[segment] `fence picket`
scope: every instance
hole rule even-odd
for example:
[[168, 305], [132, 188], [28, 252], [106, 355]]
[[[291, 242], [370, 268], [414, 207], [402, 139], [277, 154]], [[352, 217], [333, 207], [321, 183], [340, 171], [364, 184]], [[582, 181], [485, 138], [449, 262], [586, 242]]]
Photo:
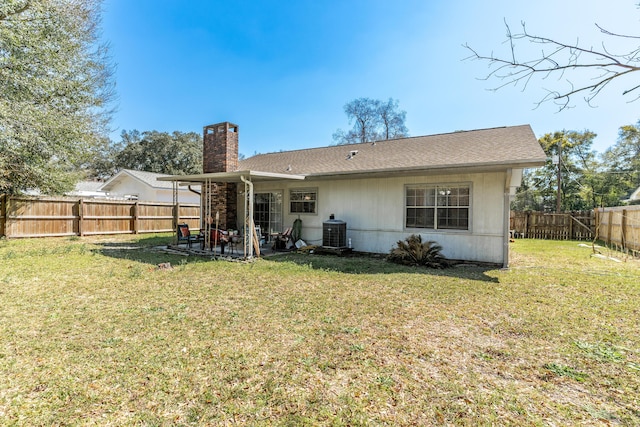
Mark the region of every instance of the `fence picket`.
[[599, 238], [608, 244], [616, 247], [622, 250], [630, 252], [635, 256], [640, 255], [640, 205], [630, 205], [632, 206], [598, 208], [597, 210], [600, 221], [598, 228], [599, 234]]
[[[595, 232], [595, 221], [593, 211], [563, 213], [561, 214], [529, 211], [523, 212], [518, 212], [512, 210], [510, 228], [516, 237], [544, 239], [563, 240], [581, 240], [592, 239]], [[573, 226], [575, 221], [579, 226]]]
[[632, 206], [599, 208], [593, 211], [585, 211], [562, 213], [561, 214], [529, 211], [523, 212], [511, 212], [510, 229], [515, 237], [545, 239], [568, 240], [601, 240], [610, 246], [614, 246], [619, 249], [630, 252], [635, 256], [640, 255], [640, 206]]
[[174, 213], [175, 206], [171, 203], [134, 201], [119, 201], [109, 200], [14, 196], [2, 195], [0, 199], [0, 235], [9, 238], [39, 237], [58, 236], [164, 232], [173, 231], [176, 215], [179, 222], [186, 222], [192, 230], [200, 229], [200, 206], [192, 204], [180, 204]]

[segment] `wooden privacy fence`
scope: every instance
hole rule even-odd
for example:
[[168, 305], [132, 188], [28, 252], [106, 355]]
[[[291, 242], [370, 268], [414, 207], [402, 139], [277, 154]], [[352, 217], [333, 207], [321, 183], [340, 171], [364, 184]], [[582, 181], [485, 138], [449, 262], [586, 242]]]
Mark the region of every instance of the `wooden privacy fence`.
[[515, 237], [543, 239], [558, 240], [591, 240], [594, 238], [596, 229], [596, 221], [593, 211], [585, 211], [561, 213], [550, 213], [529, 211], [521, 212], [511, 211], [510, 220], [510, 229]]
[[12, 196], [2, 195], [0, 199], [0, 235], [9, 238], [85, 235], [164, 232], [174, 231], [177, 222], [185, 222], [193, 229], [200, 229], [200, 206], [191, 204], [175, 205], [171, 203], [132, 201], [122, 201], [87, 199]]
[[640, 255], [640, 205], [635, 205], [631, 206], [613, 207], [599, 208], [595, 211], [598, 219], [598, 238], [603, 241], [608, 245], [624, 251], [630, 251], [635, 256]]

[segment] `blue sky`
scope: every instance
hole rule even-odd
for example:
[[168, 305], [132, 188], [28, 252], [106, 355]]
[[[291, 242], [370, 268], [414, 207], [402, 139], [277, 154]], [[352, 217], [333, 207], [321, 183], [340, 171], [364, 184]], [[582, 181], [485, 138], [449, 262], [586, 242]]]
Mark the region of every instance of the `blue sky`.
[[[355, 98], [396, 99], [407, 113], [407, 125], [411, 136], [530, 123], [537, 136], [558, 130], [590, 130], [599, 134], [593, 148], [601, 153], [616, 142], [619, 126], [636, 123], [640, 118], [640, 102], [621, 95], [623, 89], [638, 84], [637, 77], [612, 86], [596, 100], [597, 109], [575, 99], [575, 108], [561, 112], [551, 103], [535, 108], [545, 89], [557, 85], [557, 79], [533, 80], [525, 92], [514, 86], [490, 92], [500, 81], [482, 81], [488, 70], [486, 63], [463, 60], [469, 53], [461, 46], [467, 43], [482, 53], [505, 52], [505, 19], [515, 31], [524, 20], [530, 32], [597, 48], [603, 39], [594, 23], [616, 32], [637, 33], [640, 12], [634, 0], [548, 0], [526, 1], [500, 0], [398, 1], [356, 0], [316, 1], [104, 0], [103, 37], [109, 44], [116, 66], [117, 111], [114, 117], [112, 139], [118, 140], [121, 130], [202, 132], [203, 126], [228, 120], [240, 126], [240, 151], [243, 155], [330, 145], [336, 128], [350, 129], [342, 106]], [[608, 47], [622, 44], [612, 41]]]

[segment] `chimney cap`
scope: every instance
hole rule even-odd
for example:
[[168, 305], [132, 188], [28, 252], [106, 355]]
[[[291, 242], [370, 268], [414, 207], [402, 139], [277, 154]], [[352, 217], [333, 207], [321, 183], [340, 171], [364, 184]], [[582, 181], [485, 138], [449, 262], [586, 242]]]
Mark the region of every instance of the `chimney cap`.
[[205, 131], [206, 130], [212, 128], [216, 128], [223, 127], [226, 129], [233, 129], [234, 132], [237, 132], [239, 127], [238, 125], [230, 122], [219, 122], [221, 123], [212, 124], [204, 126]]

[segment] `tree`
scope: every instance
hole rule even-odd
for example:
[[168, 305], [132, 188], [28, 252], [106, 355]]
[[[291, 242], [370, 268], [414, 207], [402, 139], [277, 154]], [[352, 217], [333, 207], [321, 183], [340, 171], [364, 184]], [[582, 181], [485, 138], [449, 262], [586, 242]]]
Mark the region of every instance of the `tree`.
[[391, 98], [385, 103], [379, 100], [375, 100], [368, 98], [358, 98], [344, 105], [344, 110], [348, 118], [350, 125], [353, 121], [353, 128], [346, 132], [339, 128], [333, 135], [333, 139], [339, 144], [347, 144], [368, 142], [385, 139], [404, 137], [408, 135], [408, 131], [405, 125], [406, 115], [406, 111], [398, 111], [398, 102]]
[[30, 188], [40, 190], [45, 193], [61, 193], [72, 188], [79, 175], [78, 166], [88, 160], [91, 150], [103, 137], [110, 116], [108, 108], [113, 92], [112, 74], [113, 68], [109, 60], [107, 47], [99, 43], [100, 0], [8, 0], [0, 4], [0, 193], [15, 194]]
[[[556, 205], [557, 195], [557, 173], [560, 166], [561, 178], [561, 194], [562, 210], [582, 210], [608, 206], [617, 206], [640, 185], [640, 121], [635, 125], [621, 126], [618, 142], [600, 155], [591, 149], [595, 134], [587, 130], [582, 132], [570, 131], [562, 131], [545, 134], [539, 141], [548, 157], [546, 165], [542, 168], [526, 171], [511, 208], [519, 210], [553, 211]], [[559, 143], [562, 153], [559, 166], [552, 161], [553, 156], [558, 154]]]
[[117, 173], [118, 169], [115, 160], [118, 153], [121, 148], [120, 144], [115, 144], [107, 137], [103, 137], [92, 150], [93, 155], [91, 159], [82, 165], [81, 169], [85, 172], [85, 178], [96, 180], [105, 180]]
[[[512, 33], [509, 25], [505, 22], [507, 33], [507, 43], [510, 48], [508, 55], [501, 56], [481, 54], [467, 44], [463, 46], [471, 52], [470, 59], [487, 61], [493, 69], [484, 79], [496, 78], [502, 82], [494, 91], [508, 85], [522, 85], [524, 90], [534, 77], [538, 76], [543, 79], [550, 77], [563, 78], [566, 73], [572, 80], [567, 80], [567, 86], [560, 89], [547, 90], [547, 94], [541, 99], [540, 103], [553, 100], [562, 110], [570, 106], [571, 98], [575, 95], [582, 95], [588, 104], [613, 81], [622, 79], [640, 70], [640, 45], [627, 52], [615, 53], [607, 47], [603, 39], [601, 50], [579, 46], [579, 43], [566, 43], [542, 36], [531, 34], [522, 22], [522, 33]], [[609, 31], [596, 24], [597, 29], [609, 40], [616, 42], [632, 39], [640, 39], [640, 36], [619, 34]], [[637, 79], [631, 81], [621, 95], [636, 96], [632, 100], [640, 99], [640, 86]], [[528, 42], [542, 48], [532, 50], [530, 57], [520, 57], [523, 42]]]
[[408, 130], [405, 124], [406, 116], [406, 111], [398, 111], [399, 102], [390, 98], [386, 103], [380, 103], [378, 107], [378, 114], [380, 118], [382, 130], [380, 137], [385, 140], [408, 136]]
[[606, 150], [603, 156], [603, 161], [606, 165], [608, 170], [617, 172], [610, 179], [615, 180], [619, 190], [623, 195], [627, 196], [633, 191], [640, 186], [640, 120], [634, 125], [625, 125], [620, 128], [618, 140], [615, 145]]
[[186, 133], [175, 131], [171, 134], [166, 132], [150, 131], [141, 133], [136, 130], [130, 132], [122, 131], [122, 140], [118, 146], [113, 161], [113, 170], [128, 169], [170, 174], [196, 174], [202, 172], [202, 144], [201, 135], [194, 132]]
[[[558, 168], [560, 169], [561, 179], [560, 195], [561, 199], [561, 210], [566, 211], [590, 209], [601, 205], [604, 188], [601, 165], [597, 160], [596, 152], [590, 149], [596, 134], [587, 130], [581, 132], [564, 130], [546, 134], [538, 140], [548, 157], [546, 166], [525, 173], [522, 185], [518, 191], [513, 206], [514, 210], [528, 210], [555, 211], [558, 196], [557, 187]], [[554, 163], [553, 157], [559, 155], [559, 163]]]

